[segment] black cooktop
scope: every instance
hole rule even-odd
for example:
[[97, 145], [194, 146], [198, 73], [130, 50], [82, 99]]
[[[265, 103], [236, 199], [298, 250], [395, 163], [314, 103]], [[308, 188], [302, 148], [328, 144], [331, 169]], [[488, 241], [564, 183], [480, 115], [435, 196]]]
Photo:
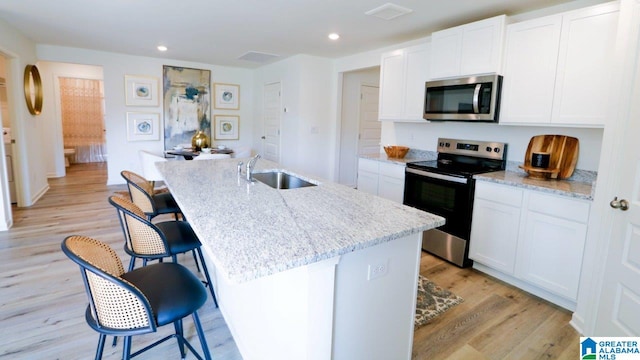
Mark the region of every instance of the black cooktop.
[[504, 170], [505, 166], [505, 162], [501, 160], [485, 159], [473, 157], [447, 154], [438, 154], [438, 160], [411, 162], [407, 163], [407, 167], [441, 174], [468, 177], [469, 178], [477, 174]]

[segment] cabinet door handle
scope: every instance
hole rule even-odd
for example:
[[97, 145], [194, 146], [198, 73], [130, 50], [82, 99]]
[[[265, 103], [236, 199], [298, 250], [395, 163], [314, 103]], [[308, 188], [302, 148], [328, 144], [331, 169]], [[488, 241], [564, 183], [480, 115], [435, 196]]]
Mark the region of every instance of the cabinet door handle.
[[610, 202], [610, 206], [615, 209], [619, 209], [623, 211], [625, 211], [629, 209], [629, 205], [628, 201], [624, 199], [618, 200], [617, 196], [616, 198], [615, 196], [614, 199]]

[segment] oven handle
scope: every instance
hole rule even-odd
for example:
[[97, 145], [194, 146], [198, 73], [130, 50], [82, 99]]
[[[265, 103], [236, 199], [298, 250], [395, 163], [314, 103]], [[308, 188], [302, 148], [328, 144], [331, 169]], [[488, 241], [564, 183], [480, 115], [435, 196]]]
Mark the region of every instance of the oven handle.
[[467, 178], [463, 178], [446, 175], [436, 173], [428, 172], [411, 168], [406, 168], [406, 172], [427, 177], [443, 180], [459, 183], [465, 184], [469, 183]]

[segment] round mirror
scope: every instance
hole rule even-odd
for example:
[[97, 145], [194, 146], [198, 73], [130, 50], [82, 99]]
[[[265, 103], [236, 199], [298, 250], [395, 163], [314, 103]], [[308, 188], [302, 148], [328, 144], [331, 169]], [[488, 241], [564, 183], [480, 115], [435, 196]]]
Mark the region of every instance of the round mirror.
[[28, 65], [25, 67], [24, 78], [24, 91], [26, 103], [29, 111], [32, 115], [38, 115], [41, 113], [43, 102], [43, 92], [41, 78], [38, 70], [35, 65]]

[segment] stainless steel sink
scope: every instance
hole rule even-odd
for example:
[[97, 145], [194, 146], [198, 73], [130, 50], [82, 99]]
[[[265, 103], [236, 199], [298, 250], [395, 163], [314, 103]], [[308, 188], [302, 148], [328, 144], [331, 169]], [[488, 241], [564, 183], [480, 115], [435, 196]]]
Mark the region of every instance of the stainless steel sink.
[[259, 181], [276, 189], [291, 189], [304, 187], [317, 186], [317, 185], [308, 181], [302, 179], [294, 175], [285, 172], [279, 171], [273, 171], [267, 172], [253, 173], [253, 178]]

